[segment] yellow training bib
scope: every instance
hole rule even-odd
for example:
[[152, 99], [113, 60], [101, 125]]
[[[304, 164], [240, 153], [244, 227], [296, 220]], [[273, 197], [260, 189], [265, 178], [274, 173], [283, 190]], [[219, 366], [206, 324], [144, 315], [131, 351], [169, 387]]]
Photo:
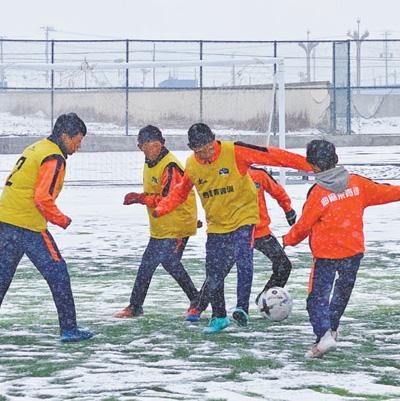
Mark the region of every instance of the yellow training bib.
[[197, 162], [194, 155], [190, 156], [187, 161], [186, 167], [189, 177], [196, 187], [203, 206], [205, 210], [208, 227], [208, 233], [228, 233], [234, 231], [240, 227], [249, 224], [258, 224], [259, 219], [257, 190], [249, 175], [242, 176], [238, 171], [235, 160], [234, 146], [233, 142], [221, 141], [221, 152], [218, 158], [215, 162], [207, 164], [201, 164]]
[[[168, 238], [182, 238], [194, 235], [197, 230], [197, 209], [194, 191], [192, 190], [187, 199], [187, 200], [170, 213], [157, 219], [152, 216], [154, 209], [147, 207], [149, 217], [150, 227], [150, 237], [161, 239]], [[149, 167], [146, 163], [144, 168], [143, 183], [145, 193], [154, 194], [161, 194], [161, 182], [163, 173], [169, 164], [173, 163], [183, 170], [182, 166], [176, 157], [170, 152], [160, 160], [154, 167]]]
[[[26, 148], [17, 162], [13, 170], [7, 179], [0, 200], [0, 221], [24, 228], [34, 231], [40, 232], [46, 229], [47, 222], [34, 203], [34, 192], [40, 167], [45, 159], [52, 155], [60, 155], [65, 160], [61, 150], [58, 145], [47, 139], [42, 139]], [[64, 174], [61, 178], [61, 183], [58, 188], [54, 188], [55, 197], [57, 197], [62, 187], [64, 179]]]

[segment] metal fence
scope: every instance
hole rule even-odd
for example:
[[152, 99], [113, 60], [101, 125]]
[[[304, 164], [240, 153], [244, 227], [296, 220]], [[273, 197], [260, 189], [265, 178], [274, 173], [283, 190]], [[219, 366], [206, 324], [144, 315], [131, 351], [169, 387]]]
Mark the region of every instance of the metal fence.
[[[277, 120], [269, 114], [275, 101], [273, 90], [273, 71], [262, 66], [178, 67], [169, 69], [145, 68], [130, 70], [96, 70], [91, 67], [97, 63], [116, 63], [134, 61], [182, 61], [271, 57], [285, 58], [285, 69], [287, 96], [286, 118], [288, 130], [293, 132], [354, 133], [400, 133], [400, 73], [400, 40], [296, 41], [266, 41], [260, 42], [103, 40], [99, 41], [77, 40], [72, 41], [60, 40], [45, 41], [0, 39], [0, 134], [43, 134], [51, 129], [55, 116], [64, 111], [75, 110], [87, 121], [92, 130], [104, 134], [128, 134], [144, 123], [156, 123], [171, 129], [184, 128], [193, 121], [203, 120], [224, 129], [265, 131], [270, 118]], [[10, 66], [27, 63], [74, 64], [77, 69], [62, 71], [15, 70]]]

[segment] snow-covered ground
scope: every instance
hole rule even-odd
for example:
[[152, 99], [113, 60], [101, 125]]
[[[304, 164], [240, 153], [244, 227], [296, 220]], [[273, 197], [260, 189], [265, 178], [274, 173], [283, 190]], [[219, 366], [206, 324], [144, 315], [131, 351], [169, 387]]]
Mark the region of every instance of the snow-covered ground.
[[[0, 136], [43, 136], [49, 134], [51, 130], [51, 125], [50, 118], [42, 112], [38, 112], [34, 114], [20, 115], [14, 115], [8, 112], [0, 112]], [[352, 120], [352, 130], [354, 134], [400, 134], [400, 116], [398, 117], [388, 117], [365, 119], [367, 118], [355, 117]], [[87, 121], [88, 132], [92, 135], [125, 135], [125, 127], [111, 123], [99, 123]], [[229, 134], [233, 132], [238, 134], [260, 134], [259, 132], [234, 130], [227, 128], [215, 127], [218, 134]], [[187, 135], [187, 128], [177, 129], [170, 129], [166, 128], [162, 130], [164, 135]], [[310, 129], [312, 128], [294, 132], [289, 132], [289, 134], [302, 135], [319, 135], [322, 133], [317, 129]], [[129, 134], [136, 134], [140, 127], [129, 126]]]
[[[145, 315], [137, 320], [115, 320], [110, 315], [127, 304], [137, 268], [148, 239], [147, 213], [141, 205], [121, 206], [125, 192], [142, 190], [140, 186], [84, 186], [66, 185], [59, 199], [59, 207], [72, 217], [73, 222], [66, 232], [54, 226], [50, 228], [69, 267], [80, 324], [90, 326], [96, 333], [94, 339], [84, 343], [65, 345], [59, 344], [56, 313], [46, 283], [27, 259], [23, 259], [0, 311], [0, 401], [61, 400], [99, 401], [130, 400], [221, 400], [244, 401], [261, 399], [278, 401], [400, 400], [400, 272], [398, 265], [400, 254], [400, 203], [368, 208], [365, 214], [366, 252], [354, 291], [342, 322], [338, 351], [321, 360], [307, 361], [302, 357], [314, 339], [305, 308], [308, 277], [312, 261], [306, 241], [297, 247], [287, 249], [294, 266], [287, 286], [294, 300], [294, 311], [286, 322], [271, 324], [259, 317], [255, 305], [251, 306], [251, 321], [247, 328], [231, 326], [224, 332], [212, 337], [206, 337], [200, 332], [207, 322], [205, 318], [198, 324], [188, 324], [179, 318], [187, 306], [187, 301], [177, 285], [160, 266], [156, 272], [144, 306]], [[123, 174], [117, 163], [121, 153], [110, 163], [110, 154], [77, 154], [68, 159], [68, 180], [85, 180], [85, 174], [97, 174], [96, 169], [111, 174]], [[340, 160], [347, 163], [400, 162], [400, 147], [338, 148]], [[204, 227], [189, 243], [182, 261], [199, 287], [204, 279], [204, 247], [206, 235]], [[270, 263], [260, 254], [255, 252], [255, 274], [252, 299], [270, 274]], [[273, 230], [278, 238], [288, 231], [283, 212], [273, 200], [268, 198]], [[140, 182], [143, 158], [139, 151], [124, 155], [132, 182]], [[310, 184], [286, 186], [295, 208], [299, 213]], [[235, 303], [236, 276], [233, 271], [226, 282], [227, 307], [232, 308]], [[3, 156], [0, 161], [1, 182], [18, 156]], [[183, 162], [189, 152], [175, 152]], [[400, 184], [400, 180], [389, 183]]]

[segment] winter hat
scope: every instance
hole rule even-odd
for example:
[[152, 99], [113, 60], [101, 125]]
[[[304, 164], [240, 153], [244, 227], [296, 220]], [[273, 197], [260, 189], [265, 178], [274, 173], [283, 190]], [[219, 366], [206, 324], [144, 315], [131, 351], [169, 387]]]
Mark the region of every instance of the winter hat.
[[336, 153], [335, 145], [329, 141], [323, 140], [312, 140], [307, 146], [306, 159], [308, 163], [318, 166], [322, 171], [328, 170], [335, 167], [338, 161], [338, 157]]
[[158, 141], [162, 143], [163, 144], [165, 143], [165, 139], [163, 138], [162, 133], [159, 128], [151, 125], [147, 125], [139, 130], [138, 137], [138, 145], [140, 146], [144, 144], [146, 142], [154, 141]]
[[201, 147], [215, 140], [215, 136], [211, 130], [206, 124], [202, 123], [196, 123], [191, 126], [188, 131], [188, 142], [189, 140], [188, 146], [192, 149]]

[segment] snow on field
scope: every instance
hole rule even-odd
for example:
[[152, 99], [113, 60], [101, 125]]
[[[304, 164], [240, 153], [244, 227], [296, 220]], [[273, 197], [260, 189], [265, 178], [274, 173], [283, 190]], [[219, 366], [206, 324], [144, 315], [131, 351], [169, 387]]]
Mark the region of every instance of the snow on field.
[[[45, 399], [55, 401], [76, 399], [81, 401], [182, 400], [215, 400], [244, 401], [261, 399], [278, 401], [400, 400], [400, 271], [398, 265], [400, 254], [400, 205], [396, 203], [367, 209], [365, 214], [366, 252], [354, 291], [341, 325], [338, 351], [321, 360], [307, 361], [302, 356], [314, 340], [305, 309], [308, 277], [312, 261], [306, 241], [297, 247], [287, 249], [294, 266], [287, 288], [294, 299], [294, 311], [287, 321], [271, 324], [259, 317], [255, 305], [250, 306], [251, 320], [248, 328], [240, 328], [233, 325], [224, 332], [212, 337], [205, 337], [200, 331], [207, 323], [206, 317], [197, 324], [188, 324], [179, 318], [187, 306], [187, 301], [177, 285], [161, 267], [156, 271], [144, 306], [145, 316], [135, 320], [115, 320], [110, 315], [127, 304], [137, 268], [148, 239], [147, 213], [141, 205], [121, 206], [125, 192], [142, 190], [138, 185], [66, 186], [59, 198], [59, 207], [72, 217], [73, 222], [66, 232], [54, 226], [50, 228], [69, 266], [80, 324], [90, 326], [96, 333], [94, 339], [84, 343], [65, 345], [59, 344], [56, 313], [46, 283], [27, 259], [23, 259], [0, 311], [0, 400], [12, 401]], [[121, 153], [110, 162], [111, 154], [77, 154], [68, 159], [68, 179], [85, 181], [85, 174], [109, 170], [109, 174], [122, 174]], [[356, 163], [400, 162], [400, 147], [369, 148], [339, 148], [340, 161]], [[206, 236], [204, 227], [189, 242], [182, 261], [199, 287], [204, 279], [204, 247]], [[256, 251], [253, 299], [270, 274], [270, 263]], [[283, 212], [273, 200], [268, 199], [273, 231], [278, 238], [289, 230]], [[143, 158], [139, 152], [124, 155], [124, 169], [130, 166], [129, 175], [133, 183], [140, 183]], [[300, 211], [310, 184], [286, 186], [295, 209]], [[236, 277], [233, 270], [226, 282], [227, 307], [235, 306]], [[1, 157], [1, 182], [18, 156]], [[189, 152], [175, 152], [183, 162]], [[389, 183], [400, 184], [400, 180]]]
[[[14, 115], [8, 112], [0, 112], [0, 136], [39, 136], [48, 135], [51, 130], [51, 124], [50, 117], [40, 111], [34, 114], [18, 115]], [[355, 116], [352, 120], [352, 132], [355, 134], [400, 134], [400, 117], [385, 117], [368, 119]], [[121, 126], [113, 123], [95, 122], [87, 121], [88, 132], [92, 135], [125, 135], [125, 126]], [[229, 134], [233, 132], [239, 134], [260, 134], [259, 132], [247, 130], [243, 131], [220, 127], [214, 127], [219, 134]], [[172, 129], [166, 128], [162, 130], [164, 135], [186, 135], [188, 129]], [[288, 134], [303, 135], [318, 135], [322, 133], [318, 130], [309, 128], [294, 132]], [[129, 134], [136, 134], [140, 127], [131, 125], [129, 128]]]

